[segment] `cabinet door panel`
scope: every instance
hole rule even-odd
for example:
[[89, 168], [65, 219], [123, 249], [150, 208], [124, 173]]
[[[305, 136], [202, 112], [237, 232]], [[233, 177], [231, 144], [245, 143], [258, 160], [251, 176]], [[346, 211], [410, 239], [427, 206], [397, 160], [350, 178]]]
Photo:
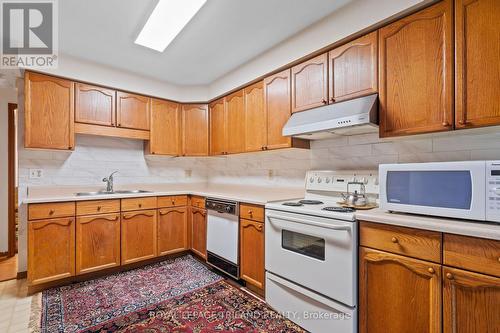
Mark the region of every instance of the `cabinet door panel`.
[[441, 276], [441, 265], [360, 247], [359, 284], [360, 301], [359, 324], [361, 333], [375, 333], [400, 332], [415, 333], [430, 332], [435, 333], [441, 331], [441, 301], [442, 297]]
[[329, 52], [329, 90], [330, 102], [336, 102], [364, 95], [375, 93], [378, 91], [378, 73], [377, 69], [378, 61], [378, 48], [377, 31], [371, 33], [339, 47]]
[[80, 83], [76, 83], [75, 88], [75, 122], [99, 125], [110, 126], [115, 126], [115, 96], [116, 92], [113, 90], [95, 86]]
[[30, 72], [26, 72], [25, 77], [25, 148], [35, 148], [69, 150], [74, 149], [74, 83], [70, 81], [45, 75]]
[[455, 119], [457, 128], [468, 128], [500, 124], [500, 44], [499, 40], [500, 32], [500, 0], [456, 0], [455, 13], [456, 81], [456, 114]]
[[292, 74], [292, 113], [309, 109], [324, 105], [328, 103], [328, 88], [327, 74], [328, 56], [326, 53], [293, 67], [291, 72]]
[[221, 155], [227, 153], [227, 123], [225, 106], [224, 99], [220, 99], [210, 104], [210, 155]]
[[157, 215], [156, 210], [145, 210], [126, 213], [122, 213], [121, 220], [121, 261], [122, 265], [153, 258], [157, 255]]
[[152, 99], [151, 104], [151, 127], [149, 147], [149, 153], [157, 155], [171, 155], [178, 156], [181, 152], [181, 117], [179, 104], [172, 102], [162, 100]]
[[264, 224], [262, 223], [241, 219], [240, 222], [240, 260], [241, 278], [247, 282], [255, 286], [260, 289], [264, 288], [265, 271], [264, 264]]
[[207, 255], [206, 250], [206, 234], [207, 230], [206, 221], [206, 210], [194, 208], [191, 208], [191, 215], [190, 219], [191, 225], [191, 243], [192, 251], [201, 257], [206, 259]]
[[443, 307], [443, 327], [445, 333], [468, 333], [472, 332], [491, 333], [498, 332], [500, 328], [500, 318], [499, 314], [500, 304], [500, 279], [493, 277], [445, 267], [443, 271], [444, 288]]
[[98, 215], [82, 217], [77, 217], [76, 228], [76, 274], [82, 274], [121, 265], [120, 264], [120, 214], [106, 214], [104, 215]]
[[290, 73], [289, 69], [264, 79], [264, 94], [265, 110], [267, 117], [267, 130], [268, 136], [267, 148], [270, 149], [286, 148], [291, 146], [291, 138], [282, 136], [282, 130], [291, 115]]
[[226, 115], [227, 143], [227, 153], [240, 153], [245, 151], [245, 114], [243, 90], [241, 90], [230, 95], [225, 98], [226, 108]]
[[134, 94], [121, 92], [117, 92], [117, 122], [118, 127], [142, 130], [150, 130], [150, 98]]
[[187, 104], [182, 106], [182, 111], [183, 143], [183, 155], [188, 156], [207, 156], [209, 152], [209, 125], [208, 106], [203, 104]]
[[177, 207], [179, 208], [163, 209], [159, 209], [158, 232], [158, 255], [164, 255], [174, 253], [186, 250], [188, 249], [187, 228], [187, 207]]
[[74, 276], [75, 272], [75, 224], [73, 218], [63, 218], [59, 219], [42, 220], [34, 222], [28, 222], [28, 280], [31, 285], [39, 284], [68, 277]]
[[267, 143], [267, 118], [266, 111], [264, 104], [263, 81], [260, 81], [244, 89], [245, 115], [245, 151], [250, 152], [264, 150]]
[[453, 80], [452, 25], [452, 5], [451, 0], [445, 0], [428, 8], [393, 23], [379, 30], [379, 57], [380, 123], [380, 136], [384, 137], [451, 130], [453, 126], [453, 93], [452, 84]]

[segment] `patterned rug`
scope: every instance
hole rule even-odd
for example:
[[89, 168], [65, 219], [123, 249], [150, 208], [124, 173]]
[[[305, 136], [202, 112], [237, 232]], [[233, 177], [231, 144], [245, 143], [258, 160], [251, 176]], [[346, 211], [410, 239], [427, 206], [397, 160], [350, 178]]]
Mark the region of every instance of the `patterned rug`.
[[204, 265], [188, 255], [138, 269], [90, 281], [44, 291], [41, 295], [39, 304], [33, 305], [31, 331], [44, 333], [49, 332], [76, 332], [80, 333], [109, 332], [145, 332], [149, 333], [172, 332], [208, 333], [213, 332], [260, 332], [279, 333], [306, 332], [269, 308], [265, 303], [243, 292], [224, 281], [221, 277], [207, 269]]

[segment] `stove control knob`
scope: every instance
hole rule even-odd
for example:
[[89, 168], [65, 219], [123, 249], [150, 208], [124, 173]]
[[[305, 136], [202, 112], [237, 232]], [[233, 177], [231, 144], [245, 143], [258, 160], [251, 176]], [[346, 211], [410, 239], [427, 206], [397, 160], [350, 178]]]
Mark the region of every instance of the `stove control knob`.
[[232, 210], [230, 206], [226, 206], [228, 207], [225, 207], [225, 211], [228, 213], [231, 213], [231, 209]]
[[330, 178], [327, 177], [325, 180], [325, 181], [327, 184], [330, 183]]
[[317, 179], [318, 184], [319, 183], [323, 182], [322, 181], [322, 180], [319, 176]]
[[310, 179], [310, 183], [313, 183], [314, 182], [314, 178], [312, 176]]

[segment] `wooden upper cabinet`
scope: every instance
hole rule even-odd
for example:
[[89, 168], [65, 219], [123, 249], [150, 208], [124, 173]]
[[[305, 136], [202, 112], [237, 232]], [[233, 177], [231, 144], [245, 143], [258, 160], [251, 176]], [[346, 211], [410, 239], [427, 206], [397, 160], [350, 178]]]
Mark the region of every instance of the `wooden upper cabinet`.
[[120, 266], [120, 213], [116, 213], [79, 217], [76, 219], [76, 274], [82, 274], [113, 267]]
[[396, 332], [419, 333], [423, 332], [436, 333], [441, 332], [441, 308], [442, 302], [441, 265], [369, 249], [362, 247], [360, 251], [359, 278], [359, 333], [377, 333]]
[[226, 115], [227, 122], [226, 126], [227, 136], [227, 152], [228, 154], [245, 152], [245, 130], [246, 132], [245, 118], [244, 91], [240, 90], [225, 97]]
[[117, 127], [141, 130], [150, 130], [150, 98], [143, 96], [119, 91], [117, 94]]
[[245, 150], [247, 152], [264, 150], [267, 143], [267, 121], [266, 110], [264, 106], [263, 80], [258, 82], [249, 86], [244, 89], [245, 117]]
[[329, 89], [330, 103], [332, 103], [378, 92], [378, 46], [377, 31], [376, 31], [334, 49], [328, 53], [329, 64]]
[[159, 155], [171, 155], [176, 156], [181, 154], [181, 117], [180, 104], [168, 101], [156, 99], [151, 99], [151, 119], [150, 140], [147, 146], [147, 153]]
[[457, 128], [469, 128], [500, 124], [500, 36], [500, 0], [455, 0], [455, 37], [456, 67], [455, 124]]
[[282, 72], [275, 74], [264, 79], [264, 102], [265, 112], [267, 116], [267, 149], [271, 149], [286, 148], [291, 146], [291, 138], [282, 136], [282, 131], [283, 127], [290, 117], [291, 115], [290, 73], [289, 69]]
[[35, 148], [69, 150], [74, 149], [74, 82], [67, 80], [26, 71], [25, 76], [25, 148]]
[[453, 13], [451, 0], [444, 0], [430, 7], [395, 22], [379, 30], [379, 62], [380, 136], [385, 137], [451, 130], [453, 126], [453, 50], [452, 35]]
[[227, 151], [227, 124], [224, 97], [214, 102], [209, 105], [210, 113], [210, 155], [224, 155]]
[[183, 131], [182, 140], [183, 156], [207, 156], [209, 153], [209, 123], [208, 106], [205, 104], [184, 104], [182, 107], [182, 125]]
[[72, 276], [75, 274], [75, 227], [74, 218], [62, 218], [28, 222], [28, 280], [31, 285], [39, 284]]
[[465, 333], [476, 332], [495, 333], [499, 332], [500, 326], [500, 318], [499, 314], [500, 304], [500, 278], [444, 267], [443, 272], [444, 295], [443, 296], [443, 325], [444, 333]]
[[80, 83], [75, 83], [75, 122], [107, 126], [115, 126], [115, 118], [116, 114], [115, 109], [115, 101], [116, 91], [96, 86]]
[[327, 69], [328, 61], [328, 56], [326, 53], [321, 55], [293, 67], [291, 71], [292, 95], [292, 113], [309, 109], [328, 104], [328, 84], [327, 77], [328, 73]]

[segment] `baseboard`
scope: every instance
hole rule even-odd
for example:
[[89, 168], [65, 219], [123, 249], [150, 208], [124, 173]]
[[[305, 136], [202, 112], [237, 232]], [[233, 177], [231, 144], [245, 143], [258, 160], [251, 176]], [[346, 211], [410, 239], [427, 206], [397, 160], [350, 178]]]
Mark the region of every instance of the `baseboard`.
[[24, 272], [18, 272], [17, 275], [16, 279], [17, 277], [18, 281], [19, 279], [23, 279], [27, 278], [27, 271], [22, 271]]

